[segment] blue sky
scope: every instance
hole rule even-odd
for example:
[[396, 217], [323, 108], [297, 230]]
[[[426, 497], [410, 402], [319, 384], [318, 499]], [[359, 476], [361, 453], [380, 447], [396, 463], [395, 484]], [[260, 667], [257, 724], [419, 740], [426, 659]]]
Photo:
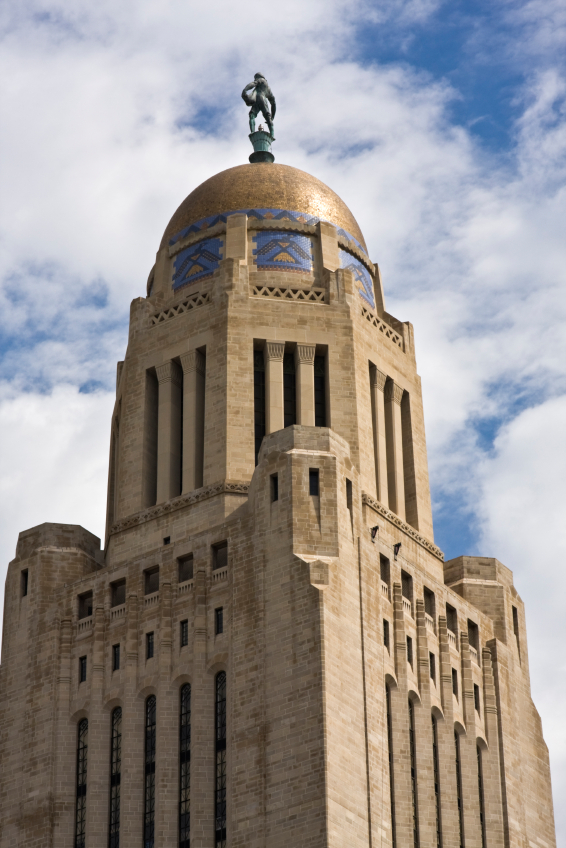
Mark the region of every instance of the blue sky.
[[[18, 531], [45, 520], [77, 522], [102, 535], [109, 423], [116, 361], [124, 356], [130, 300], [143, 292], [166, 223], [184, 195], [213, 173], [248, 159], [247, 116], [239, 92], [258, 69], [268, 77], [278, 99], [276, 160], [305, 169], [332, 186], [352, 208], [383, 277], [388, 311], [414, 324], [419, 371], [422, 377], [437, 542], [449, 557], [465, 552], [496, 556], [514, 571], [515, 583], [527, 606], [533, 690], [551, 752], [556, 798], [566, 795], [566, 740], [562, 714], [566, 690], [566, 664], [555, 647], [566, 642], [566, 627], [561, 600], [566, 590], [565, 454], [566, 406], [566, 187], [566, 5], [563, 0], [501, 0], [497, 3], [430, 0], [384, 0], [380, 3], [289, 0], [282, 6], [220, 0], [208, 10], [202, 3], [146, 0], [124, 1], [6, 0], [0, 11], [1, 134], [0, 177], [0, 443], [0, 573], [13, 555]], [[557, 804], [559, 834], [566, 845], [566, 817]]]

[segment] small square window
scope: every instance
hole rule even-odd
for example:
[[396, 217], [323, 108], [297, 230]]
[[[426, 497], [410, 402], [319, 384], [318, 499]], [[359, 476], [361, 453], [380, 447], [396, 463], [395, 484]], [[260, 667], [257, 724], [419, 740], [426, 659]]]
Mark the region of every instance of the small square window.
[[145, 583], [145, 595], [151, 594], [157, 592], [159, 589], [159, 567], [157, 566], [144, 571]]
[[278, 488], [278, 474], [274, 474], [270, 476], [271, 486], [271, 502], [278, 501], [279, 497]]
[[194, 572], [193, 569], [193, 553], [178, 559], [178, 582], [183, 583], [189, 580], [193, 579]]
[[126, 600], [126, 580], [124, 579], [115, 582], [111, 584], [111, 606], [114, 607], [119, 606], [124, 604]]
[[25, 597], [28, 593], [28, 589], [29, 573], [28, 569], [21, 570], [21, 580], [20, 584], [21, 590], [21, 597]]
[[188, 620], [184, 620], [180, 622], [180, 644], [182, 648], [188, 645]]
[[474, 683], [474, 701], [475, 709], [480, 717], [481, 715], [480, 689], [478, 685]]
[[386, 618], [383, 621], [383, 639], [385, 648], [389, 651], [390, 649], [390, 631], [389, 622]]
[[78, 618], [81, 619], [88, 617], [92, 615], [93, 607], [93, 595], [92, 591], [81, 594], [78, 597]]
[[120, 644], [116, 644], [112, 646], [112, 670], [115, 671], [120, 669]]
[[310, 496], [319, 496], [319, 469], [314, 469], [310, 468], [309, 471], [309, 492]]
[[228, 565], [228, 545], [226, 541], [224, 541], [213, 546], [213, 570], [221, 569]]
[[434, 653], [429, 652], [429, 659], [430, 677], [435, 684], [436, 682], [436, 658]]
[[452, 686], [453, 694], [458, 700], [458, 675], [457, 670], [453, 668], [452, 671]]
[[406, 639], [407, 647], [407, 660], [413, 669], [413, 641], [411, 637], [407, 635]]
[[169, 545], [171, 541], [171, 540], [170, 536], [167, 536], [163, 538], [163, 545]]
[[83, 656], [79, 658], [79, 683], [85, 682], [87, 675], [87, 657]]
[[221, 607], [215, 610], [215, 631], [216, 635], [222, 634], [224, 632], [223, 623], [224, 618], [223, 615], [223, 608]]
[[146, 661], [154, 657], [154, 632], [147, 632], [146, 635]]

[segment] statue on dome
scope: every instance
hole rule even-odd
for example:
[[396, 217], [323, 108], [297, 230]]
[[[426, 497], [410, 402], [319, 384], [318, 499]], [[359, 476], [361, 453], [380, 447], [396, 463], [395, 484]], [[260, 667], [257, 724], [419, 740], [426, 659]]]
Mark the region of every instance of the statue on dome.
[[275, 98], [264, 76], [258, 72], [254, 76], [254, 81], [247, 85], [244, 89], [241, 96], [244, 101], [250, 108], [249, 116], [250, 132], [254, 134], [256, 118], [260, 112], [261, 112], [268, 126], [269, 132], [273, 139], [273, 120], [275, 116], [276, 108]]

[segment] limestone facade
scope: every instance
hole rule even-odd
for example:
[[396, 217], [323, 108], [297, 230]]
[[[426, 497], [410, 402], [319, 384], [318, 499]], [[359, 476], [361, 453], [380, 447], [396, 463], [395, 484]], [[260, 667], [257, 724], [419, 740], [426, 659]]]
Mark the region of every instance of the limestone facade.
[[21, 533], [6, 583], [0, 691], [0, 847], [187, 848], [394, 846], [398, 848], [552, 848], [555, 844], [548, 754], [530, 691], [524, 608], [508, 569], [495, 559], [462, 556], [447, 563], [434, 543], [422, 401], [412, 327], [386, 313], [378, 268], [369, 261], [357, 222], [331, 191], [295, 169], [257, 163], [217, 175], [210, 190], [199, 186], [174, 216], [148, 281], [147, 296], [132, 301], [127, 356], [118, 365], [115, 409], [112, 415], [106, 539], [101, 541], [79, 526], [44, 524]]

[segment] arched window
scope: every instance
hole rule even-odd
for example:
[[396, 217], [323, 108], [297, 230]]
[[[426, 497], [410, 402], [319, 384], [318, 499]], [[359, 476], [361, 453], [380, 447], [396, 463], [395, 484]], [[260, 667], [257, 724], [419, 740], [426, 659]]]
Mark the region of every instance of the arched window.
[[110, 809], [109, 832], [109, 848], [119, 848], [120, 828], [120, 795], [121, 773], [121, 746], [122, 724], [122, 708], [118, 707], [113, 710], [111, 718], [111, 763], [110, 786]]
[[416, 761], [415, 729], [414, 718], [414, 705], [409, 697], [408, 705], [409, 711], [409, 732], [410, 754], [411, 782], [412, 804], [413, 834], [414, 848], [418, 848], [419, 844], [419, 830], [417, 800], [417, 784]]
[[386, 701], [387, 723], [388, 754], [389, 770], [390, 799], [391, 811], [392, 839], [393, 848], [396, 848], [396, 833], [395, 810], [394, 785], [394, 770], [393, 747], [392, 715], [391, 704], [391, 693], [390, 686], [386, 684]]
[[226, 711], [226, 672], [221, 672], [216, 675], [215, 688], [215, 702], [216, 737], [215, 741], [216, 761], [215, 799], [215, 840], [216, 848], [225, 848], [226, 844]]
[[432, 714], [432, 728], [433, 750], [434, 785], [435, 792], [436, 812], [436, 828], [437, 848], [441, 848], [442, 844], [441, 825], [440, 788], [438, 745], [437, 718]]
[[185, 684], [180, 691], [180, 787], [179, 806], [179, 848], [189, 848], [190, 844], [190, 770], [191, 736], [191, 684]]
[[457, 802], [459, 822], [460, 848], [463, 848], [464, 843], [463, 834], [462, 784], [461, 773], [461, 765], [460, 752], [459, 735], [457, 731], [454, 732], [455, 746], [456, 783], [457, 793]]
[[80, 721], [78, 725], [77, 758], [76, 783], [76, 804], [75, 827], [75, 848], [85, 848], [86, 830], [86, 804], [87, 782], [87, 761], [88, 739], [88, 720], [85, 718]]
[[145, 724], [145, 762], [144, 809], [144, 848], [154, 848], [155, 832], [155, 768], [156, 746], [156, 697], [152, 695], [146, 699]]
[[484, 797], [483, 774], [482, 753], [479, 745], [477, 745], [477, 755], [478, 777], [479, 804], [480, 814], [480, 820], [482, 843], [482, 848], [485, 848], [486, 842], [486, 835], [485, 830], [486, 826], [485, 817], [485, 801]]

